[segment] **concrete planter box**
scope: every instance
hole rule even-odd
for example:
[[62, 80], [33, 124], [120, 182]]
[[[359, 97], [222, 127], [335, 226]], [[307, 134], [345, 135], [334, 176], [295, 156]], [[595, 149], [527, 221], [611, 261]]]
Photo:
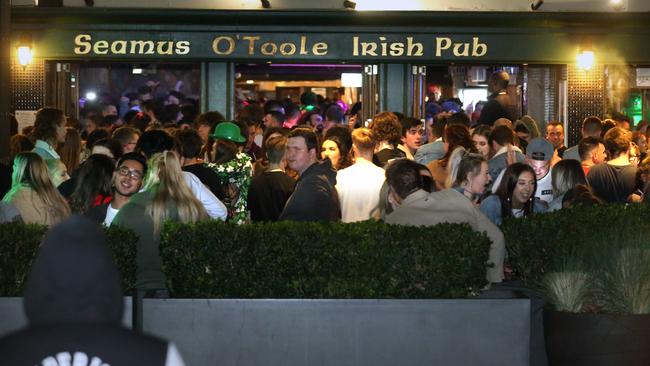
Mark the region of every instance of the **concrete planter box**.
[[530, 299], [416, 300], [290, 300], [176, 299], [145, 299], [143, 305], [143, 332], [162, 336], [175, 342], [188, 365], [265, 365], [467, 365], [529, 365], [530, 334]]
[[[529, 365], [530, 343], [530, 299], [412, 300], [314, 300], [252, 299], [248, 300], [224, 299], [144, 299], [143, 304], [143, 331], [175, 342], [188, 365], [218, 366], [275, 365], [471, 365]], [[25, 326], [27, 322], [23, 312], [22, 298], [0, 298], [0, 336]], [[131, 297], [126, 297], [125, 302], [124, 326], [131, 327]]]

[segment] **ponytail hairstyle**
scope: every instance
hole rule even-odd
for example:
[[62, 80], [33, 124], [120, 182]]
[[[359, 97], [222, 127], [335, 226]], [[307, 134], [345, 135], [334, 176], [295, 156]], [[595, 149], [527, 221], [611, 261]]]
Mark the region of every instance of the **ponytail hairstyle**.
[[12, 188], [4, 198], [3, 202], [10, 202], [11, 198], [22, 188], [32, 189], [37, 196], [43, 201], [48, 208], [50, 214], [54, 216], [56, 222], [60, 221], [70, 215], [70, 210], [69, 205], [53, 184], [50, 178], [48, 169], [44, 160], [37, 154], [33, 152], [22, 152], [17, 154], [14, 158], [12, 181]]
[[146, 212], [152, 219], [154, 224], [154, 235], [157, 237], [164, 221], [170, 219], [170, 209], [174, 210], [180, 222], [185, 223], [191, 223], [206, 219], [208, 216], [202, 204], [194, 195], [190, 188], [186, 183], [181, 168], [180, 163], [175, 153], [171, 151], [164, 151], [164, 152], [153, 155], [148, 163], [148, 170], [143, 189], [153, 193], [153, 199], [151, 204], [147, 207]]
[[468, 182], [469, 174], [471, 173], [475, 175], [480, 172], [482, 163], [487, 162], [484, 156], [478, 153], [466, 153], [459, 162], [457, 166], [457, 172], [455, 176], [451, 176], [453, 179], [453, 187], [459, 187]]

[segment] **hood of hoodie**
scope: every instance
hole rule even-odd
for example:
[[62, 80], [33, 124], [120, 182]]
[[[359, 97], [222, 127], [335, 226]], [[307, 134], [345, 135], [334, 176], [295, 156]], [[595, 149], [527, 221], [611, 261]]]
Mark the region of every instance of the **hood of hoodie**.
[[326, 159], [322, 161], [318, 161], [307, 168], [303, 173], [299, 179], [304, 180], [312, 176], [324, 176], [329, 182], [332, 186], [336, 186], [336, 177], [337, 173], [329, 159]]
[[88, 324], [88, 323], [119, 324], [123, 313], [123, 303], [120, 286], [119, 275], [107, 246], [106, 238], [100, 227], [88, 219], [80, 216], [73, 216], [50, 229], [45, 235], [25, 288], [24, 301], [25, 311], [31, 325]]

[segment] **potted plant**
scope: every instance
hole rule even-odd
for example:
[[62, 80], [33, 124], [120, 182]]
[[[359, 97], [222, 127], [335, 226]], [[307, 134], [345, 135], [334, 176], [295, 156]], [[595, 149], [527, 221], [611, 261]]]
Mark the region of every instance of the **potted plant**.
[[[636, 207], [617, 206], [579, 207], [517, 221], [509, 221], [504, 229], [512, 261], [529, 286], [539, 289], [547, 302], [544, 312], [544, 331], [548, 358], [550, 366], [611, 365], [650, 365], [650, 226], [648, 222], [648, 206], [640, 205]], [[603, 219], [607, 220], [607, 225], [602, 224]]]
[[601, 255], [592, 257], [587, 261], [581, 260], [571, 263], [571, 258], [567, 259], [568, 265], [544, 276], [542, 281], [543, 289], [550, 306], [544, 312], [545, 339], [550, 365], [650, 365], [650, 246], [646, 246], [647, 241], [640, 237], [637, 243], [625, 243], [622, 248], [614, 247], [608, 250], [600, 246], [593, 246], [592, 251]]

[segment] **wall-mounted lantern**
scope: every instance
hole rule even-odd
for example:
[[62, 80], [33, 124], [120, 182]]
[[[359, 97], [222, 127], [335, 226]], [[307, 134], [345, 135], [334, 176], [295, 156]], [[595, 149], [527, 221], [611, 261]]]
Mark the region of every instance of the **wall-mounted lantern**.
[[30, 34], [21, 34], [17, 47], [17, 52], [18, 60], [21, 66], [25, 67], [31, 63], [33, 57], [32, 50], [32, 40]]

